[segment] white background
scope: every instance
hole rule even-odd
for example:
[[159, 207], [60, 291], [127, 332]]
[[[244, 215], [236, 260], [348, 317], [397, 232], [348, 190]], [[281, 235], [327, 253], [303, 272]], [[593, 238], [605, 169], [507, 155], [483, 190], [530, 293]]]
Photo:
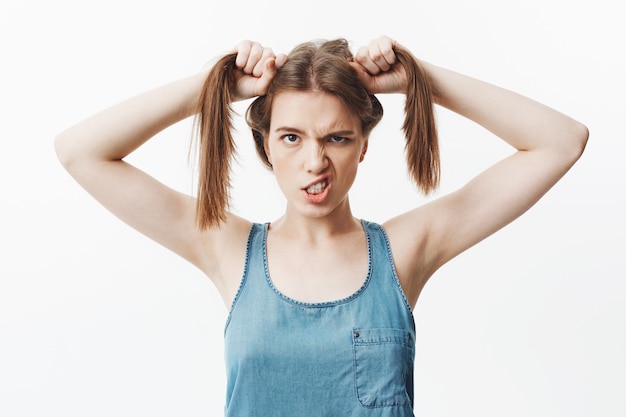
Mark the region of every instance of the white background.
[[[242, 39], [255, 39], [282, 53], [309, 39], [345, 37], [356, 47], [383, 33], [398, 39], [419, 57], [526, 94], [582, 121], [592, 131], [588, 147], [580, 162], [528, 214], [443, 267], [427, 285], [415, 310], [418, 333], [416, 380], [416, 416], [626, 416], [626, 300], [624, 166], [626, 143], [623, 127], [626, 62], [624, 19], [617, 1], [535, 0], [512, 2], [491, 0], [383, 1], [147, 1], [3, 1], [0, 6], [0, 183], [0, 415], [5, 417], [40, 416], [221, 416], [225, 391], [222, 336], [226, 310], [209, 280], [186, 262], [119, 222], [74, 183], [55, 158], [52, 143], [56, 133], [93, 113], [137, 93], [194, 73]], [[400, 98], [381, 97], [387, 115], [373, 133], [369, 152], [351, 196], [355, 215], [379, 222], [426, 201], [406, 180], [402, 151]], [[455, 189], [510, 150], [481, 128], [439, 109], [443, 180], [438, 196]], [[271, 221], [283, 210], [283, 202], [270, 174], [257, 162], [246, 126], [239, 125], [241, 164], [235, 175], [234, 210], [254, 221]], [[192, 128], [188, 120], [163, 133], [128, 159], [167, 184], [182, 191], [193, 192], [192, 168], [187, 159]]]

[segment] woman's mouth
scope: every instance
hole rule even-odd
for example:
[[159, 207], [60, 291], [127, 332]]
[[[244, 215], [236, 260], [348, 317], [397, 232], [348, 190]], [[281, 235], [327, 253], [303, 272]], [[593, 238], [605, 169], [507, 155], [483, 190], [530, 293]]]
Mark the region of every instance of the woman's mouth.
[[313, 195], [322, 193], [324, 191], [328, 184], [327, 180], [324, 180], [320, 182], [312, 185], [306, 188], [305, 191], [309, 194], [313, 194]]
[[319, 204], [324, 202], [328, 198], [331, 186], [327, 178], [317, 183], [311, 185], [301, 190], [306, 201], [310, 203], [315, 204]]

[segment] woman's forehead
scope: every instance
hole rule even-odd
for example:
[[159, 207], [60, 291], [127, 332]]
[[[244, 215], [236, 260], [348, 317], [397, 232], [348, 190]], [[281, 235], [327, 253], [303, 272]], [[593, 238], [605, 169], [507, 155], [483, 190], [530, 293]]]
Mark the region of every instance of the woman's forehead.
[[312, 125], [326, 125], [330, 128], [336, 128], [340, 127], [354, 129], [354, 126], [360, 126], [360, 121], [337, 96], [327, 93], [316, 91], [288, 91], [279, 93], [275, 96], [272, 103], [271, 123], [273, 131], [277, 126], [285, 124]]

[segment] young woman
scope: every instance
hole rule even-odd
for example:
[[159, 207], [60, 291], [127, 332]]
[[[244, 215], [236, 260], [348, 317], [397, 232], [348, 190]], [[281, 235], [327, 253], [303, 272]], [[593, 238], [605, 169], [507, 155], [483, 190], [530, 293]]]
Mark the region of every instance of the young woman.
[[[88, 192], [129, 225], [193, 263], [212, 280], [230, 311], [225, 336], [228, 381], [226, 416], [412, 416], [413, 396], [414, 323], [411, 311], [429, 277], [443, 264], [521, 215], [557, 182], [581, 155], [587, 141], [587, 128], [568, 117], [518, 94], [415, 59], [407, 50], [389, 37], [380, 37], [353, 55], [344, 40], [302, 44], [285, 57], [250, 41], [242, 42], [210, 70], [150, 91], [103, 111], [60, 134], [55, 141], [57, 153], [64, 166]], [[378, 225], [352, 216], [348, 194], [368, 147], [368, 136], [383, 114], [375, 94], [406, 93], [405, 126], [408, 166], [418, 186], [426, 193], [437, 186], [439, 168], [436, 129], [432, 112], [435, 103], [483, 125], [518, 151], [483, 172], [459, 190]], [[252, 224], [228, 211], [229, 163], [233, 151], [229, 103], [256, 97], [246, 115], [261, 159], [273, 171], [287, 202], [284, 215], [268, 224]], [[197, 199], [171, 190], [123, 160], [126, 156], [158, 132], [179, 121], [195, 115], [199, 136], [200, 175]]]

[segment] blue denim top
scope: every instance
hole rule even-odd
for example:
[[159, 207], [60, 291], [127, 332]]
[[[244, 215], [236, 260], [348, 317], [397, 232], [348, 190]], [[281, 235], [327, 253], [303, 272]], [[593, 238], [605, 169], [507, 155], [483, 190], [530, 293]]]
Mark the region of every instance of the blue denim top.
[[362, 221], [367, 239], [369, 265], [367, 277], [355, 293], [341, 300], [317, 303], [306, 303], [289, 298], [273, 286], [268, 270], [266, 253], [267, 224], [252, 224], [248, 240], [244, 274], [231, 308], [225, 329], [225, 357], [227, 376], [227, 394], [225, 412], [226, 417], [326, 417], [369, 416], [386, 417], [413, 416], [413, 376], [415, 349], [415, 327], [412, 312], [402, 290], [394, 268], [388, 239], [382, 227], [374, 223]]

